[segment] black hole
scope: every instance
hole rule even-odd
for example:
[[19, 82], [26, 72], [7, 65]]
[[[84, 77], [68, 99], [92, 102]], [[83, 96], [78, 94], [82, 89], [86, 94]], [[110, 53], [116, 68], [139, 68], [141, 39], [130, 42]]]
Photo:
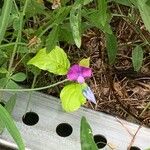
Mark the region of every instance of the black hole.
[[73, 130], [72, 126], [70, 124], [66, 123], [62, 123], [58, 125], [56, 129], [56, 132], [59, 136], [64, 137], [70, 136]]
[[38, 120], [39, 122], [39, 118], [38, 114], [37, 114], [34, 112], [27, 112], [22, 118], [22, 120], [26, 125], [31, 126], [37, 124]]
[[107, 139], [102, 135], [94, 135], [94, 140], [96, 144], [99, 149], [104, 148], [107, 144]]
[[140, 148], [135, 146], [131, 146], [130, 150], [142, 150]]
[[0, 150], [16, 150], [16, 149], [3, 144], [0, 144]]
[[4, 107], [5, 107], [5, 103], [4, 102], [0, 102], [0, 104]]

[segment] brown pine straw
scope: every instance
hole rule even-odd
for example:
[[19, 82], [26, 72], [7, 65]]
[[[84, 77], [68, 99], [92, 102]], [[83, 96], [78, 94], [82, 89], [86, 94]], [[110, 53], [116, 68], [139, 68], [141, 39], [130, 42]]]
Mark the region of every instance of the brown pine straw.
[[129, 130], [121, 121], [120, 119], [116, 117], [117, 121], [122, 125], [129, 134], [132, 138], [134, 136]]
[[127, 150], [131, 150], [130, 149], [134, 142], [137, 134], [141, 128], [143, 124], [141, 124], [138, 128], [131, 141]]
[[127, 149], [128, 150], [130, 150], [132, 145], [133, 145], [134, 142], [137, 134], [141, 128], [143, 124], [140, 125], [136, 131], [135, 134], [132, 134], [129, 130], [121, 121], [122, 120], [119, 120], [116, 116], [117, 121], [122, 125], [129, 134], [131, 136], [132, 136], [131, 142], [130, 143]]

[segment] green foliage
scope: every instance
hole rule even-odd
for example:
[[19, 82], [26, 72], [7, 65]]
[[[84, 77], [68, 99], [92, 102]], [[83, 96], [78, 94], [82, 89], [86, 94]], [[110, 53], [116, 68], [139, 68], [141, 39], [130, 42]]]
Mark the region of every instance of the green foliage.
[[56, 27], [55, 25], [49, 34], [46, 41], [46, 48], [47, 52], [49, 52], [56, 47], [58, 40], [59, 26], [56, 25]]
[[145, 26], [150, 33], [150, 5], [149, 5], [145, 2], [148, 0], [144, 0], [140, 1], [142, 0], [137, 0], [137, 4], [142, 18], [145, 25]]
[[20, 134], [12, 118], [5, 108], [1, 105], [0, 106], [0, 117], [3, 122], [5, 125], [7, 129], [13, 138], [14, 140], [17, 144], [19, 148], [19, 150], [25, 150], [25, 146], [22, 139]]
[[80, 4], [77, 0], [76, 2], [73, 6], [70, 12], [70, 25], [71, 27], [74, 40], [77, 47], [80, 48], [81, 44], [81, 6], [82, 8], [81, 2]]
[[81, 85], [77, 83], [71, 83], [73, 84], [66, 85], [62, 90], [60, 94], [60, 97], [62, 104], [63, 109], [68, 112], [72, 112], [75, 111], [80, 108], [80, 106], [84, 104], [86, 102], [86, 98], [83, 96], [82, 91], [82, 85]]
[[[11, 115], [12, 112], [16, 103], [16, 93], [14, 96], [13, 94], [7, 102], [6, 101], [5, 108], [10, 115]], [[0, 135], [2, 133], [5, 127], [5, 126], [4, 122], [0, 119]]]
[[46, 49], [45, 48], [40, 50], [36, 55], [36, 56], [31, 59], [28, 63], [29, 65], [33, 65], [43, 70], [46, 70], [50, 72], [51, 73], [53, 73], [59, 75], [63, 75], [67, 74], [68, 70], [70, 66], [70, 63], [65, 52], [64, 51], [64, 50], [59, 47], [56, 46], [50, 53], [46, 53]]
[[139, 71], [142, 65], [143, 61], [143, 51], [141, 47], [139, 46], [137, 46], [133, 49], [132, 54], [132, 60], [133, 66], [135, 71]]
[[112, 0], [120, 4], [132, 7], [133, 3], [135, 5], [137, 0]]
[[0, 18], [0, 45], [3, 39], [8, 25], [10, 17], [12, 7], [13, 1], [11, 0], [5, 0], [4, 3], [2, 10], [2, 12]]
[[26, 16], [28, 18], [41, 14], [44, 14], [45, 11], [43, 10], [45, 9], [44, 4], [39, 2], [36, 0], [29, 0], [29, 2], [27, 3], [29, 3], [27, 7]]
[[90, 58], [84, 59], [86, 58], [82, 59], [79, 63], [80, 66], [89, 67], [90, 65]]
[[115, 61], [117, 53], [117, 40], [115, 35], [113, 34], [106, 34], [108, 33], [105, 34], [106, 38], [106, 44], [107, 52], [109, 60], [109, 62], [111, 65], [115, 63]]
[[91, 127], [90, 126], [85, 117], [82, 117], [80, 127], [80, 136], [81, 150], [98, 150], [98, 149], [94, 141], [94, 140]]
[[98, 3], [99, 17], [101, 21], [102, 26], [106, 26], [105, 25], [107, 21], [107, 0], [99, 0]]
[[26, 79], [26, 75], [24, 73], [20, 72], [18, 73], [17, 73], [11, 76], [11, 79], [17, 82], [21, 82], [25, 80]]

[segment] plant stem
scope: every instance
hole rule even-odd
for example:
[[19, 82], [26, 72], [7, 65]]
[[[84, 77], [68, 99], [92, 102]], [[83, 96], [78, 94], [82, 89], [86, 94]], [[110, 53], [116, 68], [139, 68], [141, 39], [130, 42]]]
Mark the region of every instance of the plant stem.
[[54, 84], [47, 86], [38, 88], [28, 89], [0, 89], [0, 91], [14, 92], [23, 92], [36, 91], [47, 89], [58, 85], [68, 81], [70, 80], [66, 79], [64, 80], [63, 80]]
[[[30, 91], [29, 93], [29, 97], [25, 111], [25, 113], [26, 113], [29, 107], [30, 101], [31, 103], [31, 99], [32, 93], [34, 91]], [[37, 75], [35, 75], [33, 81], [31, 88], [32, 90], [34, 88], [37, 77]]]
[[29, 0], [26, 0], [25, 3], [22, 14], [20, 11], [20, 24], [17, 36], [16, 42], [14, 46], [14, 47], [11, 59], [10, 60], [8, 71], [11, 72], [11, 69], [14, 59], [17, 49], [18, 44], [17, 43], [20, 42], [22, 34], [23, 22], [23, 21], [25, 14], [26, 10]]
[[14, 42], [11, 43], [5, 44], [0, 45], [0, 48], [2, 48], [10, 46], [17, 44], [18, 45], [22, 45], [26, 46], [28, 44], [19, 42], [18, 43]]
[[140, 113], [139, 117], [141, 117], [146, 110], [150, 107], [150, 102], [148, 102], [148, 103], [142, 112]]

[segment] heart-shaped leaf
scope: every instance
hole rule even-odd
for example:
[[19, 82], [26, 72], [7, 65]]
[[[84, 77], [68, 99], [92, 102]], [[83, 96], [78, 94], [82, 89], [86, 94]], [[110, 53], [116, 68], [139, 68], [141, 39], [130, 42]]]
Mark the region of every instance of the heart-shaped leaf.
[[75, 111], [80, 108], [80, 106], [84, 104], [86, 102], [86, 98], [83, 96], [82, 91], [82, 85], [77, 83], [73, 83], [71, 84], [70, 84], [64, 87], [61, 92], [60, 95], [61, 100], [63, 109], [68, 112], [72, 112]]
[[47, 53], [45, 48], [40, 50], [36, 55], [36, 56], [31, 59], [28, 63], [28, 65], [33, 65], [39, 68], [39, 69], [46, 70], [52, 73], [59, 75], [66, 75], [70, 66], [70, 63], [65, 52], [64, 51], [64, 50], [57, 46], [49, 53]]

